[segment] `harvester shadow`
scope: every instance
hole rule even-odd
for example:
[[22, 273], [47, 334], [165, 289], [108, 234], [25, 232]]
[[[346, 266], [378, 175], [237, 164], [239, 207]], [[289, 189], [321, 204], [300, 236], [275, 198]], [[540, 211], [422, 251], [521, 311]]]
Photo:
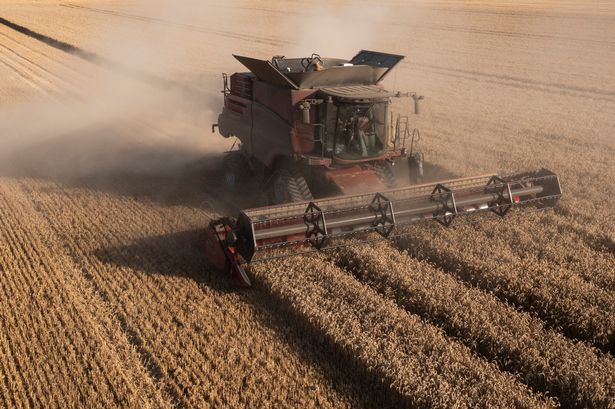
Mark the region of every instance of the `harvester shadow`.
[[204, 229], [194, 229], [178, 232], [142, 238], [131, 244], [97, 249], [92, 255], [102, 262], [115, 265], [150, 274], [188, 278], [196, 282], [207, 286], [219, 292], [224, 293], [235, 291], [231, 283], [223, 279], [207, 268], [207, 262], [201, 245], [204, 241]]
[[[189, 161], [166, 173], [135, 173], [125, 172], [114, 174], [108, 174], [101, 177], [88, 177], [79, 179], [78, 183], [84, 187], [93, 188], [115, 194], [150, 200], [165, 206], [181, 205], [196, 208], [207, 208], [222, 214], [235, 216], [242, 209], [256, 207], [260, 205], [262, 191], [259, 183], [255, 179], [253, 184], [246, 183], [236, 192], [229, 192], [225, 186], [222, 165], [223, 153]], [[437, 165], [429, 164], [425, 167], [424, 183], [460, 177], [445, 168]], [[407, 181], [400, 177], [400, 185], [407, 185]]]
[[[81, 121], [60, 111], [58, 122], [75, 121], [76, 130], [51, 131], [45, 137], [31, 138], [6, 152], [0, 152], [0, 175], [12, 177], [32, 177], [56, 183], [62, 186], [87, 189], [113, 195], [128, 197], [138, 201], [149, 201], [164, 206], [183, 206], [194, 208], [206, 209], [218, 214], [236, 215], [239, 209], [259, 206], [261, 199], [261, 184], [254, 179], [243, 185], [239, 192], [229, 193], [225, 187], [222, 161], [225, 155], [220, 146], [210, 151], [196, 151], [191, 144], [168, 144], [168, 140], [191, 141], [196, 137], [171, 131], [169, 135], [157, 135], [158, 131], [127, 120], [118, 121], [103, 120], [99, 123], [87, 118]], [[427, 163], [425, 167], [425, 182], [449, 178], [455, 175], [443, 167]], [[394, 168], [401, 186], [408, 184], [408, 173], [405, 163], [401, 162]], [[230, 149], [232, 141], [228, 141]]]
[[[93, 189], [116, 195], [126, 196], [138, 200], [152, 201], [163, 206], [173, 206], [178, 205], [207, 210], [223, 215], [236, 216], [240, 210], [259, 206], [262, 194], [261, 185], [255, 180], [253, 184], [247, 183], [237, 192], [229, 192], [225, 186], [222, 165], [223, 153], [198, 159], [188, 160], [178, 166], [163, 172], [132, 172], [128, 171], [91, 174], [72, 179], [69, 183], [74, 186]], [[459, 177], [447, 169], [438, 165], [428, 164], [425, 168], [424, 183]], [[403, 177], [399, 177], [400, 185], [405, 186], [408, 182]]]
[[92, 254], [102, 263], [125, 267], [144, 273], [188, 278], [221, 294], [236, 292], [242, 302], [252, 306], [253, 317], [262, 326], [275, 332], [277, 338], [291, 347], [305, 364], [315, 368], [326, 377], [327, 383], [341, 395], [346, 397], [353, 407], [375, 408], [398, 407], [408, 407], [407, 401], [399, 394], [384, 385], [356, 360], [351, 353], [345, 350], [321, 329], [309, 321], [307, 317], [296, 311], [290, 303], [280, 298], [262, 283], [256, 282], [252, 288], [240, 290], [233, 286], [228, 277], [209, 268], [201, 244], [204, 240], [204, 229], [197, 229], [139, 239], [132, 244], [98, 249]]
[[461, 176], [457, 174], [442, 166], [431, 163], [427, 162], [429, 163], [425, 163], [424, 172], [423, 182], [428, 183], [443, 180], [458, 178]]
[[191, 88], [182, 83], [165, 78], [142, 71], [134, 69], [106, 57], [100, 54], [95, 53], [46, 35], [1, 17], [0, 18], [0, 25], [4, 26], [29, 37], [57, 50], [62, 51], [99, 66], [121, 74], [133, 79], [140, 81], [165, 89], [179, 89], [190, 95], [199, 96], [200, 92], [196, 89]]

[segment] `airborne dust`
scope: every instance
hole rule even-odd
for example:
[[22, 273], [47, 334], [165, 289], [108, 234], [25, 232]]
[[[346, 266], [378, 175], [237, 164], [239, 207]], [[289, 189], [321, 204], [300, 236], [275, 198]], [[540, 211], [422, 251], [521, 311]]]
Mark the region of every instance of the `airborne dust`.
[[[352, 1], [330, 5], [313, 5], [308, 9], [281, 11], [273, 15], [274, 21], [254, 20], [255, 42], [224, 35], [230, 32], [218, 30], [221, 20], [246, 24], [246, 16], [239, 13], [240, 7], [223, 5], [211, 1], [155, 2], [138, 1], [127, 4], [120, 15], [107, 15], [104, 6], [83, 2], [78, 12], [88, 17], [82, 24], [88, 27], [82, 39], [64, 37], [62, 32], [41, 32], [50, 37], [72, 44], [111, 62], [113, 66], [103, 66], [28, 38], [39, 50], [75, 72], [70, 77], [54, 72], [54, 66], [46, 67], [66, 85], [57, 92], [26, 99], [0, 107], [0, 126], [3, 130], [0, 146], [0, 172], [20, 175], [66, 179], [98, 178], [125, 173], [168, 173], [190, 164], [203, 162], [203, 158], [217, 158], [234, 143], [210, 132], [222, 104], [220, 72], [242, 71], [242, 66], [231, 57], [233, 53], [266, 58], [280, 53], [289, 56], [308, 55], [315, 51], [325, 56], [351, 57], [359, 49], [376, 47], [374, 32], [376, 26], [389, 16], [389, 9], [375, 5], [354, 7]], [[17, 23], [28, 25], [26, 20]]]
[[[96, 39], [81, 38], [75, 46], [102, 58], [113, 66], [106, 66], [54, 48], [32, 39], [24, 40], [58, 63], [49, 66], [50, 76], [61, 87], [50, 92], [43, 92], [0, 107], [0, 125], [2, 132], [0, 143], [0, 172], [28, 176], [39, 176], [66, 179], [111, 175], [126, 172], [173, 172], [178, 167], [212, 154], [218, 154], [231, 146], [229, 142], [213, 135], [210, 130], [222, 101], [217, 73], [215, 88], [188, 83], [178, 76], [176, 68], [190, 64], [184, 38], [185, 32], [173, 25], [189, 17], [197, 19], [207, 11], [207, 2], [184, 2], [182, 7], [167, 3], [138, 1], [131, 4], [125, 17], [97, 19], [97, 10], [92, 11], [93, 18], [82, 21], [85, 26], [93, 25]], [[47, 27], [29, 27], [51, 38], [74, 44], [75, 38], [63, 38], [61, 33], [47, 32]], [[134, 20], [142, 14], [149, 19], [145, 24]], [[207, 44], [203, 44], [195, 53], [207, 53]], [[66, 75], [66, 66], [72, 70], [72, 75]], [[204, 75], [210, 74], [204, 66]], [[27, 25], [26, 20], [17, 23]]]

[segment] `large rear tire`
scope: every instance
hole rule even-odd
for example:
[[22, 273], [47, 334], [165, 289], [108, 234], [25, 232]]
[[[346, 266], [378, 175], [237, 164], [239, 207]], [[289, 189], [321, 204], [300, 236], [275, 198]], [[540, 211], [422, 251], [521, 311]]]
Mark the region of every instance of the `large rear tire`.
[[313, 200], [313, 196], [304, 177], [300, 172], [284, 169], [279, 169], [273, 173], [271, 180], [271, 201], [275, 204], [281, 204], [295, 202], [309, 201]]
[[227, 154], [223, 163], [225, 185], [228, 191], [235, 192], [245, 183], [249, 175], [248, 161], [244, 154], [238, 151], [234, 151]]

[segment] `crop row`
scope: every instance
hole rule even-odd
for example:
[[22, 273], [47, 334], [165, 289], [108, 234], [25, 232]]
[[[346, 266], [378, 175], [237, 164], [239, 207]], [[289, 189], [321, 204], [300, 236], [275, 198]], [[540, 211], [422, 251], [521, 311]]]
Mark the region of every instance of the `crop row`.
[[[492, 240], [497, 240], [503, 249], [532, 262], [541, 262], [548, 263], [551, 268], [560, 268], [575, 274], [584, 280], [597, 286], [606, 291], [611, 292], [615, 291], [615, 256], [596, 244], [591, 244], [593, 239], [589, 237], [583, 227], [579, 226], [568, 217], [553, 211], [527, 212], [521, 215], [516, 215], [515, 219], [510, 222], [505, 220], [475, 225], [476, 231]], [[521, 223], [515, 222], [521, 219]]]
[[391, 301], [384, 299], [372, 290], [324, 259], [321, 255], [311, 257], [291, 258], [253, 265], [252, 273], [269, 288], [273, 296], [306, 318], [307, 323], [335, 348], [344, 359], [343, 365], [349, 365], [388, 385], [393, 393], [411, 407], [514, 407], [545, 406], [551, 403], [533, 395], [530, 391], [511, 376], [499, 371], [496, 366], [477, 358], [464, 346], [448, 338], [437, 328], [424, 322], [418, 317], [404, 311]]
[[[263, 329], [260, 323], [266, 312], [257, 313], [236, 294], [227, 292], [224, 286], [225, 277], [210, 274], [205, 268], [199, 234], [173, 235], [164, 232], [179, 230], [178, 225], [191, 223], [197, 219], [183, 209], [157, 207], [152, 204], [81, 189], [68, 192], [57, 185], [28, 181], [32, 187], [31, 198], [47, 220], [51, 228], [65, 243], [74, 263], [89, 274], [92, 282], [109, 303], [141, 352], [152, 364], [158, 382], [180, 405], [198, 407], [214, 405], [242, 406], [259, 402], [265, 405], [286, 404], [296, 406], [350, 406], [340, 394], [325, 382], [322, 376], [272, 333]], [[305, 390], [319, 391], [314, 394], [304, 394]], [[148, 238], [139, 239], [144, 233]]]
[[540, 320], [501, 302], [497, 298], [478, 289], [469, 287], [439, 269], [401, 253], [388, 243], [382, 242], [371, 245], [357, 245], [339, 249], [335, 254], [337, 262], [361, 281], [368, 284], [382, 295], [393, 300], [408, 311], [414, 313], [444, 329], [447, 334], [460, 340], [476, 353], [496, 362], [502, 369], [519, 375], [520, 379], [536, 390], [544, 391], [558, 398], [563, 405], [569, 407], [608, 407], [615, 395], [615, 360], [607, 356], [598, 356], [594, 350], [580, 343], [574, 343], [557, 332], [546, 329]]
[[14, 400], [10, 406], [80, 406], [97, 403], [103, 406], [118, 404], [135, 407], [163, 407], [168, 406], [156, 386], [142, 369], [142, 365], [119, 329], [109, 317], [108, 311], [101, 307], [100, 300], [81, 278], [81, 274], [63, 259], [61, 250], [50, 233], [44, 229], [45, 223], [39, 219], [16, 185], [3, 179], [0, 183], [0, 219], [4, 245], [0, 250], [1, 264], [5, 270], [0, 304], [3, 320], [2, 358], [4, 377], [12, 391], [10, 395]]
[[[466, 282], [479, 287], [538, 316], [554, 328], [560, 328], [567, 336], [588, 342], [605, 351], [612, 349], [615, 333], [615, 298], [613, 294], [583, 279], [579, 275], [560, 266], [552, 266], [548, 262], [529, 255], [516, 253], [509, 247], [511, 232], [499, 232], [487, 229], [482, 230], [473, 225], [466, 224], [447, 230], [424, 226], [420, 226], [404, 229], [405, 235], [397, 240], [397, 245], [415, 257], [432, 262]], [[522, 215], [516, 214], [507, 222], [515, 223], [526, 229], [539, 228], [531, 223], [525, 223]]]

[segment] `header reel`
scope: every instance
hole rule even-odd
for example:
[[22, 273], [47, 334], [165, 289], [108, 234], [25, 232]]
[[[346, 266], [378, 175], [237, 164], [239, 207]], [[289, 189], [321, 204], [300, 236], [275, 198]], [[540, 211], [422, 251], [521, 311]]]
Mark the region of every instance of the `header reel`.
[[492, 175], [449, 180], [433, 184], [426, 184], [380, 192], [343, 196], [305, 202], [251, 209], [241, 211], [237, 219], [225, 217], [211, 222], [207, 234], [206, 248], [209, 262], [218, 269], [230, 273], [241, 286], [250, 286], [250, 281], [242, 265], [246, 263], [268, 259], [268, 250], [292, 246], [291, 255], [332, 247], [334, 239], [362, 233], [376, 232], [383, 238], [389, 237], [399, 227], [433, 219], [447, 228], [458, 217], [485, 211], [490, 211], [503, 217], [514, 207], [531, 204], [541, 207], [553, 207], [562, 195], [558, 175], [544, 169], [538, 171], [503, 177]]

